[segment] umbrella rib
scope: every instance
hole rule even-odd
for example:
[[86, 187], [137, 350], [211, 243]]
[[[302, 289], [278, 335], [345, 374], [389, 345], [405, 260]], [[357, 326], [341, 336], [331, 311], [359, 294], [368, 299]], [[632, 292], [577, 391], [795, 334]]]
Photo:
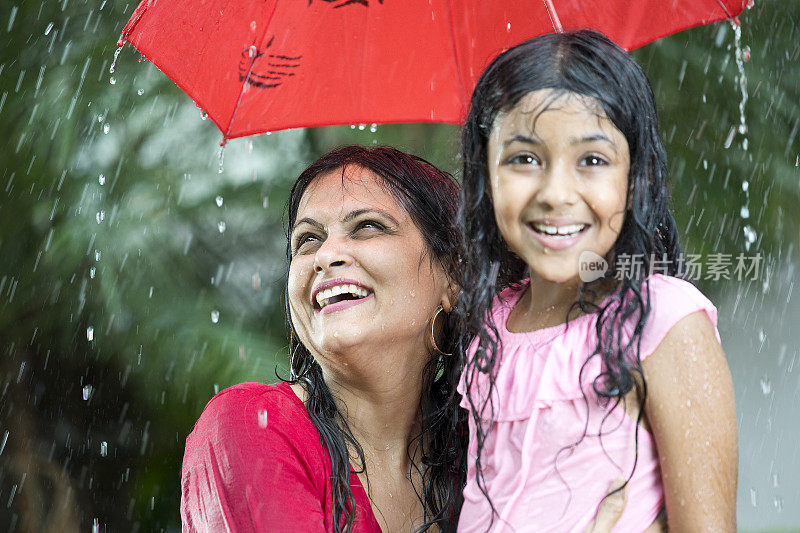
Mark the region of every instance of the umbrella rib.
[[542, 0], [545, 6], [549, 16], [552, 24], [555, 31], [560, 33], [563, 32], [563, 28], [552, 2], [552, 0]]
[[[241, 89], [226, 130], [223, 135], [223, 139], [221, 143], [224, 146], [229, 137], [235, 117], [244, 95], [246, 86], [249, 82], [253, 67], [258, 55], [258, 49], [250, 59], [250, 64], [246, 75], [243, 79]], [[278, 0], [275, 0], [272, 10], [266, 22], [259, 44], [260, 46], [262, 44], [265, 36], [278, 5]]]
[[[453, 20], [452, 0], [447, 0], [448, 15], [450, 30], [451, 45], [453, 50], [453, 55], [455, 63], [455, 68], [461, 96], [462, 103], [466, 106], [469, 104], [469, 96], [466, 91], [463, 80], [459, 58], [458, 49], [456, 45], [455, 34], [455, 30]], [[462, 109], [462, 116], [466, 110]]]

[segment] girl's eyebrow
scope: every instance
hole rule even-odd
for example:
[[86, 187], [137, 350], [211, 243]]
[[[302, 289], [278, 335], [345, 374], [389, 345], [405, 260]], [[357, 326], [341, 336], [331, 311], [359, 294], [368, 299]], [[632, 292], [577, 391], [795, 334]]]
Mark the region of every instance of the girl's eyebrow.
[[616, 146], [614, 142], [602, 133], [595, 133], [597, 134], [588, 135], [580, 138], [576, 137], [569, 137], [568, 140], [571, 145], [584, 144], [599, 141], [604, 141], [612, 145]]
[[535, 137], [529, 137], [522, 135], [518, 134], [513, 137], [503, 142], [503, 149], [516, 142], [518, 142], [538, 146], [542, 144], [541, 140]]

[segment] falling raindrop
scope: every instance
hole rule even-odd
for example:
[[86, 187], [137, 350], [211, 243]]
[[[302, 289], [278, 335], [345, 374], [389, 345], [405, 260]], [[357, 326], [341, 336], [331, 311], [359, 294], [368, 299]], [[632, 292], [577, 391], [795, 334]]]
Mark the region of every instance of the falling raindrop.
[[104, 221], [105, 214], [103, 210], [102, 210], [96, 213], [96, 221], [98, 225]]
[[112, 74], [115, 72], [115, 66], [119, 56], [122, 50], [122, 46], [117, 46], [119, 47], [115, 50], [114, 57], [109, 69], [109, 73]]
[[744, 205], [746, 206], [742, 206], [740, 212], [740, 217], [744, 219], [749, 218], [749, 210], [748, 206]]
[[219, 233], [224, 233], [226, 230], [226, 222], [224, 221], [219, 221], [217, 225], [217, 230], [218, 228]]
[[110, 125], [107, 123], [103, 125], [103, 132], [104, 134], [108, 134], [110, 130]]
[[259, 272], [252, 275], [252, 286], [254, 291], [258, 291], [260, 288], [261, 280]]
[[747, 225], [743, 229], [746, 241], [745, 244], [746, 250], [749, 250], [751, 245], [756, 241], [757, 237], [755, 230], [751, 226]]
[[98, 179], [99, 183], [101, 186], [105, 184], [106, 180], [105, 176], [102, 174], [100, 174]]
[[777, 496], [774, 499], [774, 504], [775, 508], [779, 513], [783, 511], [783, 500], [781, 497]]
[[370, 126], [370, 132], [372, 133], [376, 133], [377, 131], [377, 125], [376, 123], [372, 123]]
[[88, 401], [91, 397], [93, 392], [93, 388], [92, 385], [88, 384], [82, 388], [82, 397], [84, 401]]
[[100, 447], [100, 454], [102, 457], [106, 457], [108, 453], [108, 445], [106, 441], [102, 441]]
[[49, 35], [52, 30], [54, 26], [54, 22], [50, 22], [46, 28], [44, 34], [45, 36]]
[[203, 120], [207, 120], [208, 116], [207, 112], [201, 109], [201, 119]]
[[746, 192], [747, 192], [749, 188], [749, 181], [745, 180], [742, 184], [742, 190]]
[[224, 154], [225, 145], [224, 143], [219, 146], [221, 147], [220, 148], [218, 154], [218, 174], [222, 174], [223, 172]]
[[137, 94], [140, 96], [142, 96], [144, 93], [144, 89], [141, 88], [137, 90]]
[[750, 491], [750, 502], [753, 507], [757, 507], [757, 493], [755, 488], [751, 486]]
[[218, 207], [222, 207], [223, 203], [223, 197], [218, 195], [215, 200]]
[[366, 128], [366, 124], [359, 124], [358, 127], [359, 130], [362, 131]]
[[90, 326], [89, 326], [86, 331], [87, 338], [89, 342], [93, 341], [94, 337], [94, 328]]
[[98, 518], [94, 518], [92, 528], [92, 533], [100, 533], [100, 525], [99, 520]]
[[350, 129], [355, 129], [356, 127], [356, 125], [352, 124], [350, 125]]
[[109, 82], [111, 85], [115, 85], [116, 84], [116, 80], [114, 76], [110, 77]]
[[219, 321], [219, 311], [217, 310], [212, 310], [211, 313], [211, 319], [212, 323], [217, 324]]
[[760, 381], [761, 391], [762, 389], [762, 394], [766, 396], [766, 395], [770, 394], [771, 390], [771, 382], [768, 377], [763, 377]]
[[257, 49], [255, 45], [251, 45], [248, 51], [249, 56], [251, 59], [257, 56]]
[[95, 267], [91, 267], [89, 270], [89, 274], [91, 279], [94, 279], [96, 274], [96, 269]]
[[99, 262], [101, 258], [101, 252], [98, 250], [96, 250], [95, 253], [95, 261], [97, 261]]

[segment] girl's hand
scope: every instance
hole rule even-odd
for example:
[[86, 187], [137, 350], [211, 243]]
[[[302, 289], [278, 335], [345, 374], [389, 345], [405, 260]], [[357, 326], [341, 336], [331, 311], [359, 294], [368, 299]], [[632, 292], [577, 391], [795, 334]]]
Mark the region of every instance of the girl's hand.
[[602, 502], [593, 521], [587, 526], [583, 533], [609, 533], [617, 523], [623, 512], [627, 502], [628, 488], [626, 484], [621, 490], [616, 490], [621, 486], [625, 484], [625, 479], [621, 478], [617, 478], [611, 483], [608, 493]]
[[648, 392], [645, 407], [646, 418], [655, 438], [660, 461], [669, 529], [673, 532], [734, 532], [736, 528], [736, 495], [738, 458], [736, 418], [732, 380], [724, 355], [708, 316], [701, 311], [686, 316], [673, 326], [657, 348], [642, 364]]

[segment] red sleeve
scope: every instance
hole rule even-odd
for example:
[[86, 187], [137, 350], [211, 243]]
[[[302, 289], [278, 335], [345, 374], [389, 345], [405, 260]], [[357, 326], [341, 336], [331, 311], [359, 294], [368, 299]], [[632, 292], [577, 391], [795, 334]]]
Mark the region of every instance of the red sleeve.
[[184, 532], [201, 532], [302, 531], [312, 533], [330, 530], [326, 513], [330, 506], [329, 476], [330, 472], [317, 432], [303, 406], [286, 385], [276, 386], [250, 383], [235, 386], [221, 392], [210, 401], [187, 440], [182, 473], [181, 515]]

